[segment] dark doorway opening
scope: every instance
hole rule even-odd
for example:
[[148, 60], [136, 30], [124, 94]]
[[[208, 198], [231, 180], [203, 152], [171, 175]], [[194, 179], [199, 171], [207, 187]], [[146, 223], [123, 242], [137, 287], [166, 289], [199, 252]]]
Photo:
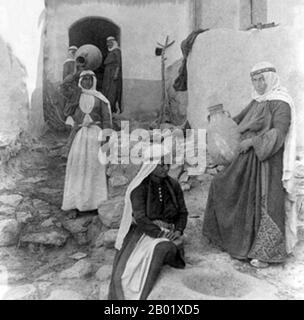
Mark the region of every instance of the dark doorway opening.
[[[109, 20], [103, 18], [97, 17], [88, 17], [80, 20], [76, 22], [70, 27], [69, 32], [69, 44], [70, 46], [74, 45], [78, 47], [87, 44], [92, 44], [96, 46], [101, 50], [103, 57], [103, 62], [107, 54], [106, 39], [110, 36], [114, 36], [117, 40], [120, 46], [120, 28], [115, 24]], [[97, 90], [101, 91], [102, 78], [104, 70], [104, 65], [102, 64], [100, 68], [94, 71], [96, 73], [97, 81]]]

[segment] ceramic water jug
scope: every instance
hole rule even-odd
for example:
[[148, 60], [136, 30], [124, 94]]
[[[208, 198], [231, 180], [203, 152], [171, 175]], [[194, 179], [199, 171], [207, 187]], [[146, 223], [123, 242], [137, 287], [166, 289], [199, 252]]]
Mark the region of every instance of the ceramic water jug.
[[227, 165], [232, 162], [234, 158], [238, 155], [238, 152], [240, 140], [240, 135], [238, 131], [238, 127], [236, 123], [231, 119], [229, 112], [225, 111], [222, 104], [219, 104], [208, 108], [209, 113], [208, 117], [207, 136], [207, 150], [211, 157], [214, 164], [221, 165]]
[[96, 46], [89, 44], [81, 46], [77, 51], [76, 54], [76, 60], [79, 56], [80, 57], [84, 58], [85, 62], [85, 69], [88, 69], [93, 71], [97, 69], [101, 66], [103, 56], [102, 55], [101, 51]]

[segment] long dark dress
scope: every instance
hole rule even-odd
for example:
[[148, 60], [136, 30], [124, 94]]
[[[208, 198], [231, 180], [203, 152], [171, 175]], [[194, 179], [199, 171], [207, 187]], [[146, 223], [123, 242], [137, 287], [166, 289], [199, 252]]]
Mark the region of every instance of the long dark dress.
[[76, 61], [73, 59], [68, 59], [64, 62], [63, 69], [63, 80], [69, 75], [73, 75], [75, 73], [76, 65]]
[[203, 234], [226, 251], [233, 257], [240, 259], [257, 259], [261, 261], [270, 263], [283, 262], [287, 255], [285, 245], [285, 211], [284, 204], [285, 192], [282, 183], [284, 141], [290, 125], [291, 113], [289, 105], [282, 101], [277, 100], [258, 103], [253, 100], [234, 120], [240, 125], [249, 128], [242, 135], [242, 140], [253, 136], [253, 146], [246, 154], [241, 154], [227, 167], [215, 177], [211, 185], [204, 219]]
[[104, 68], [105, 68], [103, 77], [102, 88], [102, 92], [110, 102], [112, 110], [112, 112], [116, 112], [116, 103], [120, 111], [122, 112], [122, 107], [121, 103], [122, 95], [122, 72], [121, 49], [117, 48], [109, 52], [104, 62]]
[[[118, 251], [114, 260], [112, 276], [109, 292], [108, 300], [123, 300], [125, 298], [121, 282], [121, 277], [125, 269], [128, 259], [142, 235], [145, 234], [153, 238], [158, 238], [161, 231], [160, 227], [153, 222], [159, 220], [173, 225], [174, 230], [178, 230], [183, 233], [186, 226], [188, 213], [184, 201], [183, 193], [178, 182], [169, 177], [165, 178], [160, 185], [154, 182], [148, 177], [132, 192], [131, 197], [133, 212], [133, 216], [137, 224], [132, 224], [120, 251]], [[140, 299], [142, 300], [146, 299], [151, 291], [163, 265], [168, 264], [173, 267], [180, 268], [184, 268], [185, 265], [184, 258], [183, 246], [176, 246], [171, 240], [157, 244], [154, 250], [152, 261], [150, 265], [148, 275]], [[162, 188], [164, 203], [159, 202], [158, 191], [159, 186]]]

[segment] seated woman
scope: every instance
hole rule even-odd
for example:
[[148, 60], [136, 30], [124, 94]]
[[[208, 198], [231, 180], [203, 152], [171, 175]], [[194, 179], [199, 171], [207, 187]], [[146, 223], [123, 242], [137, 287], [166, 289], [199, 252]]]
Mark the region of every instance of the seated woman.
[[114, 260], [112, 277], [108, 296], [110, 300], [143, 300], [147, 298], [151, 291], [163, 265], [168, 264], [173, 267], [184, 268], [185, 264], [183, 249], [183, 232], [186, 226], [188, 213], [185, 204], [182, 190], [178, 182], [167, 175], [169, 170], [169, 165], [164, 164], [164, 159], [161, 155], [159, 145], [153, 145], [153, 155], [159, 154], [158, 163], [150, 164], [145, 161], [139, 172], [126, 191], [124, 212], [115, 246], [118, 251]]
[[67, 104], [64, 111], [66, 116], [71, 116], [75, 122], [74, 126], [76, 133], [69, 152], [66, 173], [63, 199], [62, 210], [67, 211], [74, 209], [81, 211], [92, 211], [97, 209], [103, 201], [107, 200], [107, 187], [105, 167], [98, 161], [98, 154], [100, 146], [98, 139], [99, 134], [102, 129], [111, 127], [111, 110], [107, 99], [99, 92], [95, 90], [96, 86], [96, 79], [95, 74], [91, 71], [83, 71], [80, 75], [79, 86], [81, 89], [81, 94], [77, 102]]
[[238, 123], [241, 134], [241, 140], [240, 153], [235, 160], [214, 178], [211, 185], [204, 219], [203, 234], [230, 254], [234, 258], [242, 260], [249, 260], [252, 265], [259, 268], [267, 267], [269, 263], [280, 263], [285, 261], [287, 254], [291, 252], [296, 240], [295, 213], [295, 205], [293, 197], [293, 172], [295, 160], [295, 131], [294, 104], [286, 89], [282, 87], [275, 69], [271, 64], [264, 62], [256, 65], [251, 72], [251, 78], [253, 86], [253, 100], [234, 120]]

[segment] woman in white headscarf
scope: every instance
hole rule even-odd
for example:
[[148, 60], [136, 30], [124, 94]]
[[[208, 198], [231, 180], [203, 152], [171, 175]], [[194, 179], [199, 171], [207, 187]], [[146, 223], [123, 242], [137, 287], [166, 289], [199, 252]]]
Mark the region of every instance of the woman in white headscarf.
[[[185, 204], [182, 190], [178, 182], [167, 175], [170, 167], [164, 163], [164, 158], [168, 152], [159, 145], [154, 145], [152, 149], [148, 149], [145, 154], [145, 160], [138, 174], [130, 184], [126, 192], [124, 212], [115, 246], [118, 251], [114, 260], [112, 276], [109, 292], [109, 300], [145, 300], [151, 291], [163, 265], [167, 264], [177, 268], [183, 268], [185, 264], [184, 260], [182, 234], [186, 226], [188, 213]], [[153, 155], [153, 164], [150, 160], [150, 150]]]
[[280, 85], [279, 77], [274, 66], [267, 62], [258, 63], [252, 70], [251, 77], [253, 88], [252, 101], [234, 120], [238, 123], [241, 136], [240, 155], [214, 179], [210, 188], [203, 229], [203, 234], [228, 252], [232, 257], [242, 260], [249, 260], [252, 265], [259, 268], [267, 267], [269, 263], [279, 263], [284, 262], [296, 243], [296, 216], [293, 192], [294, 181], [293, 176], [295, 160], [295, 109], [293, 101], [285, 88]]
[[76, 209], [81, 212], [92, 211], [97, 209], [103, 201], [107, 200], [107, 187], [105, 166], [101, 164], [98, 159], [98, 155], [100, 144], [98, 140], [98, 136], [102, 129], [111, 128], [112, 124], [112, 117], [109, 102], [100, 92], [96, 91], [96, 78], [93, 71], [83, 71], [80, 75], [79, 86], [81, 89], [81, 94], [77, 104], [69, 104], [64, 111], [66, 116], [71, 116], [74, 122], [74, 126], [77, 132], [74, 139], [68, 156], [63, 199], [62, 210], [66, 211]]

